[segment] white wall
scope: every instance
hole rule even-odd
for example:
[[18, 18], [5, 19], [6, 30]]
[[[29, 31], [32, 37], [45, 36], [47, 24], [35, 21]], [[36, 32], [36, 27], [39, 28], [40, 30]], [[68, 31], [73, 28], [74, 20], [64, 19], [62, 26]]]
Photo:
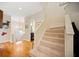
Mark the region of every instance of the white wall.
[[25, 38], [25, 24], [24, 17], [18, 17], [12, 16], [11, 19], [11, 32], [13, 37], [13, 41], [15, 41], [24, 40]]
[[[44, 22], [43, 21], [45, 17], [44, 14], [44, 12], [42, 10], [34, 14], [27, 17], [25, 17], [25, 23], [27, 27], [26, 30], [26, 35], [27, 37], [25, 38], [30, 39], [31, 27], [31, 25], [29, 24], [33, 23], [40, 21]], [[33, 31], [34, 32], [36, 32], [37, 28], [36, 29], [35, 25], [34, 23]], [[39, 27], [39, 26], [38, 25], [38, 27]]]
[[[25, 16], [25, 21], [26, 23], [25, 24], [29, 26], [27, 26], [29, 29], [26, 29], [26, 33], [29, 33], [25, 35], [29, 36], [27, 35], [30, 33], [30, 26], [31, 20], [39, 21], [40, 20], [46, 20], [46, 26], [45, 24], [46, 28], [51, 27], [64, 26], [64, 9], [58, 5], [60, 4], [58, 3], [54, 3], [56, 2], [52, 3], [43, 3], [41, 4], [43, 9], [43, 10], [33, 15], [26, 17]], [[38, 25], [38, 27], [39, 27], [39, 26]]]
[[3, 22], [7, 21], [11, 21], [11, 16], [5, 13], [3, 15]]
[[45, 10], [46, 14], [47, 23], [49, 26], [47, 27], [51, 27], [62, 26], [64, 25], [64, 15], [65, 13], [63, 8], [58, 5], [60, 4], [56, 2], [52, 3], [54, 2], [50, 3], [47, 3], [43, 6], [45, 6]]
[[71, 3], [65, 8], [66, 14], [69, 14], [71, 18], [71, 20], [73, 23], [74, 21], [79, 31], [79, 3], [77, 2], [73, 2]]
[[[5, 28], [0, 29], [0, 43], [7, 42], [5, 41], [10, 41], [11, 40], [10, 37], [10, 25], [8, 29], [3, 29]], [[11, 16], [7, 15], [9, 14], [4, 13], [3, 16], [3, 22], [4, 22], [8, 21], [6, 20], [11, 21]], [[7, 32], [7, 35], [1, 36], [2, 31], [3, 32]]]

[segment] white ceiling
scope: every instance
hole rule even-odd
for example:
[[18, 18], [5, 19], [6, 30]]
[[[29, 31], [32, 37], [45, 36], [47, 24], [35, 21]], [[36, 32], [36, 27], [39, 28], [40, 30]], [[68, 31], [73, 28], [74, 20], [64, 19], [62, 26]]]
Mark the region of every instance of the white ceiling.
[[[40, 2], [0, 2], [0, 9], [4, 11], [6, 13], [12, 16], [28, 16], [38, 12], [42, 10], [42, 7]], [[19, 10], [19, 8], [22, 8], [22, 10]]]

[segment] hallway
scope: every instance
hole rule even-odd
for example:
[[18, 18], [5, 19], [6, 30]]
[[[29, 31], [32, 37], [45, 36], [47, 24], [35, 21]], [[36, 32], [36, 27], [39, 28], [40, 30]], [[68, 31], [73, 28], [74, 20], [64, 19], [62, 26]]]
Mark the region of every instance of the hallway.
[[[57, 2], [53, 3], [47, 2], [48, 3], [34, 2], [35, 3], [31, 2], [9, 2], [11, 3], [7, 2], [3, 2], [3, 4], [1, 1], [0, 6], [0, 11], [1, 9], [0, 13], [1, 17], [0, 15], [0, 23], [1, 21], [0, 26], [0, 56], [2, 57], [6, 57], [4, 56], [9, 57], [45, 57], [43, 56], [48, 57], [66, 57], [64, 56], [71, 57], [69, 56], [73, 57], [73, 37], [74, 33], [71, 22], [72, 22], [72, 20], [69, 14], [65, 12], [69, 11], [65, 9], [68, 9], [63, 6], [71, 6], [71, 3], [66, 3], [62, 2], [62, 3]], [[71, 10], [70, 8], [69, 10]]]

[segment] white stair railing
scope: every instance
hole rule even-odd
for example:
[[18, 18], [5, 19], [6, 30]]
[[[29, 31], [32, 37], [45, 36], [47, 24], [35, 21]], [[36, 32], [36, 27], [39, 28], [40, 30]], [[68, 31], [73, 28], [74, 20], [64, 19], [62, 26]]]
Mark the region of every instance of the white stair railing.
[[66, 15], [65, 18], [65, 56], [68, 57], [73, 57], [73, 38], [74, 32], [72, 27], [71, 20], [69, 15]]
[[36, 29], [35, 36], [35, 45], [38, 46], [40, 42], [41, 38], [42, 40], [43, 33], [45, 32], [46, 26], [45, 28], [46, 21], [44, 20], [39, 27], [37, 31]]

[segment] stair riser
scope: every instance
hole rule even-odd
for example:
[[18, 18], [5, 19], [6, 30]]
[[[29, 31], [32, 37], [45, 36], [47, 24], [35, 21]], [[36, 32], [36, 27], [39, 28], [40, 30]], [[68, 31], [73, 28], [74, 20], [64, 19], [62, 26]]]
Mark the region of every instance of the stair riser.
[[53, 34], [47, 33], [45, 33], [46, 36], [53, 37], [64, 38], [64, 34], [55, 34], [51, 33]]
[[53, 37], [47, 36], [43, 36], [43, 38], [53, 39], [53, 38], [57, 40], [60, 40], [58, 39], [62, 40], [65, 38]]
[[60, 39], [50, 38], [42, 38], [45, 40], [52, 42], [59, 43], [60, 44], [64, 44], [64, 39]]
[[45, 32], [54, 33], [64, 33], [64, 31], [62, 30], [48, 30]]

